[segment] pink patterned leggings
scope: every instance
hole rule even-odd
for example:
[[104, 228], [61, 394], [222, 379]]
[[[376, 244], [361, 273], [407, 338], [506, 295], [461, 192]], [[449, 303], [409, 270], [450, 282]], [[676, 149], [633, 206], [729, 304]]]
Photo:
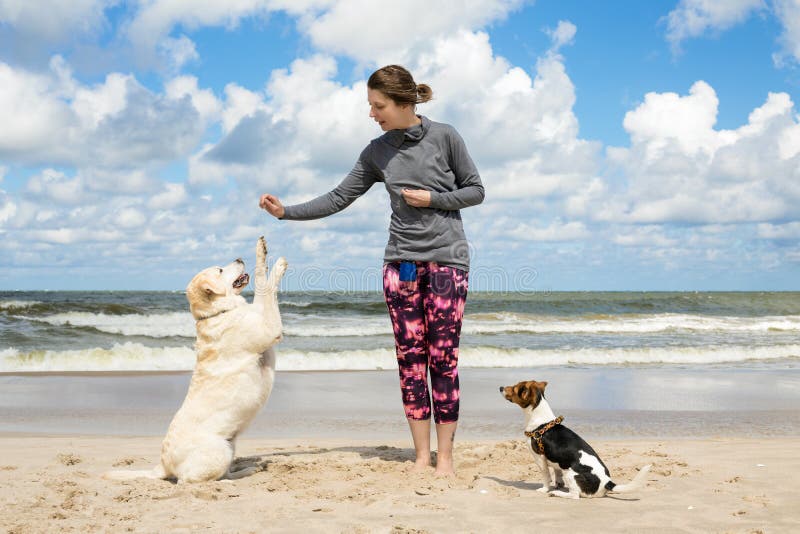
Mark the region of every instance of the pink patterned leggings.
[[404, 282], [399, 280], [399, 263], [386, 263], [383, 269], [384, 294], [394, 331], [399, 370], [401, 390], [406, 416], [415, 420], [429, 420], [431, 409], [427, 375], [430, 368], [434, 416], [436, 424], [451, 423], [458, 421], [459, 402], [458, 355], [461, 327], [468, 287], [468, 273], [460, 269], [440, 265], [434, 262], [417, 262], [417, 282]]

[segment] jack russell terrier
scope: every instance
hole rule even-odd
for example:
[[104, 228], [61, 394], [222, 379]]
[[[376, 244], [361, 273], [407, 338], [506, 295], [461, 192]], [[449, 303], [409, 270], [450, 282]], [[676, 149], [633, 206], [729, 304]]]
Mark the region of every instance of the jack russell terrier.
[[[539, 459], [543, 478], [543, 487], [537, 491], [561, 497], [577, 499], [581, 497], [603, 497], [607, 492], [622, 493], [634, 491], [643, 485], [651, 464], [644, 466], [629, 484], [617, 485], [611, 480], [609, 471], [592, 447], [573, 431], [561, 424], [563, 417], [556, 418], [544, 396], [545, 388], [548, 382], [524, 381], [512, 386], [499, 387], [501, 394], [509, 401], [521, 407], [526, 417], [525, 435], [530, 437], [530, 448], [535, 457]], [[556, 485], [552, 484], [549, 467], [554, 469]]]

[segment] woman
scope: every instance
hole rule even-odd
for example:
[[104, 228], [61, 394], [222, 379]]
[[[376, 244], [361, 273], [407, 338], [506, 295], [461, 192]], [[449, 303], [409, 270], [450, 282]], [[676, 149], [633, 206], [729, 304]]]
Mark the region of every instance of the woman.
[[[377, 182], [383, 182], [390, 196], [392, 212], [383, 270], [384, 293], [394, 332], [401, 384], [402, 397], [416, 451], [415, 471], [430, 467], [430, 419], [432, 398], [438, 445], [436, 475], [454, 475], [452, 451], [459, 410], [459, 385], [457, 363], [460, 332], [468, 285], [469, 249], [462, 225], [459, 209], [483, 202], [484, 190], [479, 175], [462, 139], [454, 128], [415, 114], [415, 105], [432, 99], [432, 89], [424, 84], [417, 85], [408, 71], [401, 66], [390, 65], [373, 72], [367, 83], [370, 115], [386, 133], [372, 141], [362, 152], [352, 171], [333, 191], [305, 203], [286, 207], [273, 195], [265, 194], [260, 197], [260, 207], [279, 219], [306, 220], [324, 217], [343, 210]], [[427, 375], [430, 368], [432, 396], [429, 393]]]

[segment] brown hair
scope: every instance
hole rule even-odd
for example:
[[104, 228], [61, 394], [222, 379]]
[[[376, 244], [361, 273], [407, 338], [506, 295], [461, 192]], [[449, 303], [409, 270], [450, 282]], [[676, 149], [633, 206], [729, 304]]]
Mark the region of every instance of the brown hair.
[[389, 65], [381, 68], [372, 73], [367, 82], [368, 88], [379, 91], [394, 101], [397, 105], [413, 105], [431, 100], [433, 96], [433, 90], [426, 84], [416, 84], [410, 72], [402, 66], [396, 65]]

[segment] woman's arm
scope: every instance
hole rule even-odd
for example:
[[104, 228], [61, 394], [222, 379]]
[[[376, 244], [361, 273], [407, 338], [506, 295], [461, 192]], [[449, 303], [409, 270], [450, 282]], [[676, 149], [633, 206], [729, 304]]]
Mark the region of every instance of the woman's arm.
[[450, 145], [450, 164], [455, 176], [455, 181], [458, 189], [450, 192], [430, 191], [430, 207], [445, 210], [456, 210], [479, 204], [484, 200], [485, 192], [478, 172], [468, 152], [464, 141], [454, 128], [448, 137]]
[[284, 207], [284, 212], [281, 218], [285, 220], [309, 220], [321, 218], [334, 214], [344, 209], [369, 190], [372, 185], [381, 178], [376, 173], [370, 166], [367, 157], [368, 146], [351, 171], [335, 189], [323, 195], [304, 203]]

